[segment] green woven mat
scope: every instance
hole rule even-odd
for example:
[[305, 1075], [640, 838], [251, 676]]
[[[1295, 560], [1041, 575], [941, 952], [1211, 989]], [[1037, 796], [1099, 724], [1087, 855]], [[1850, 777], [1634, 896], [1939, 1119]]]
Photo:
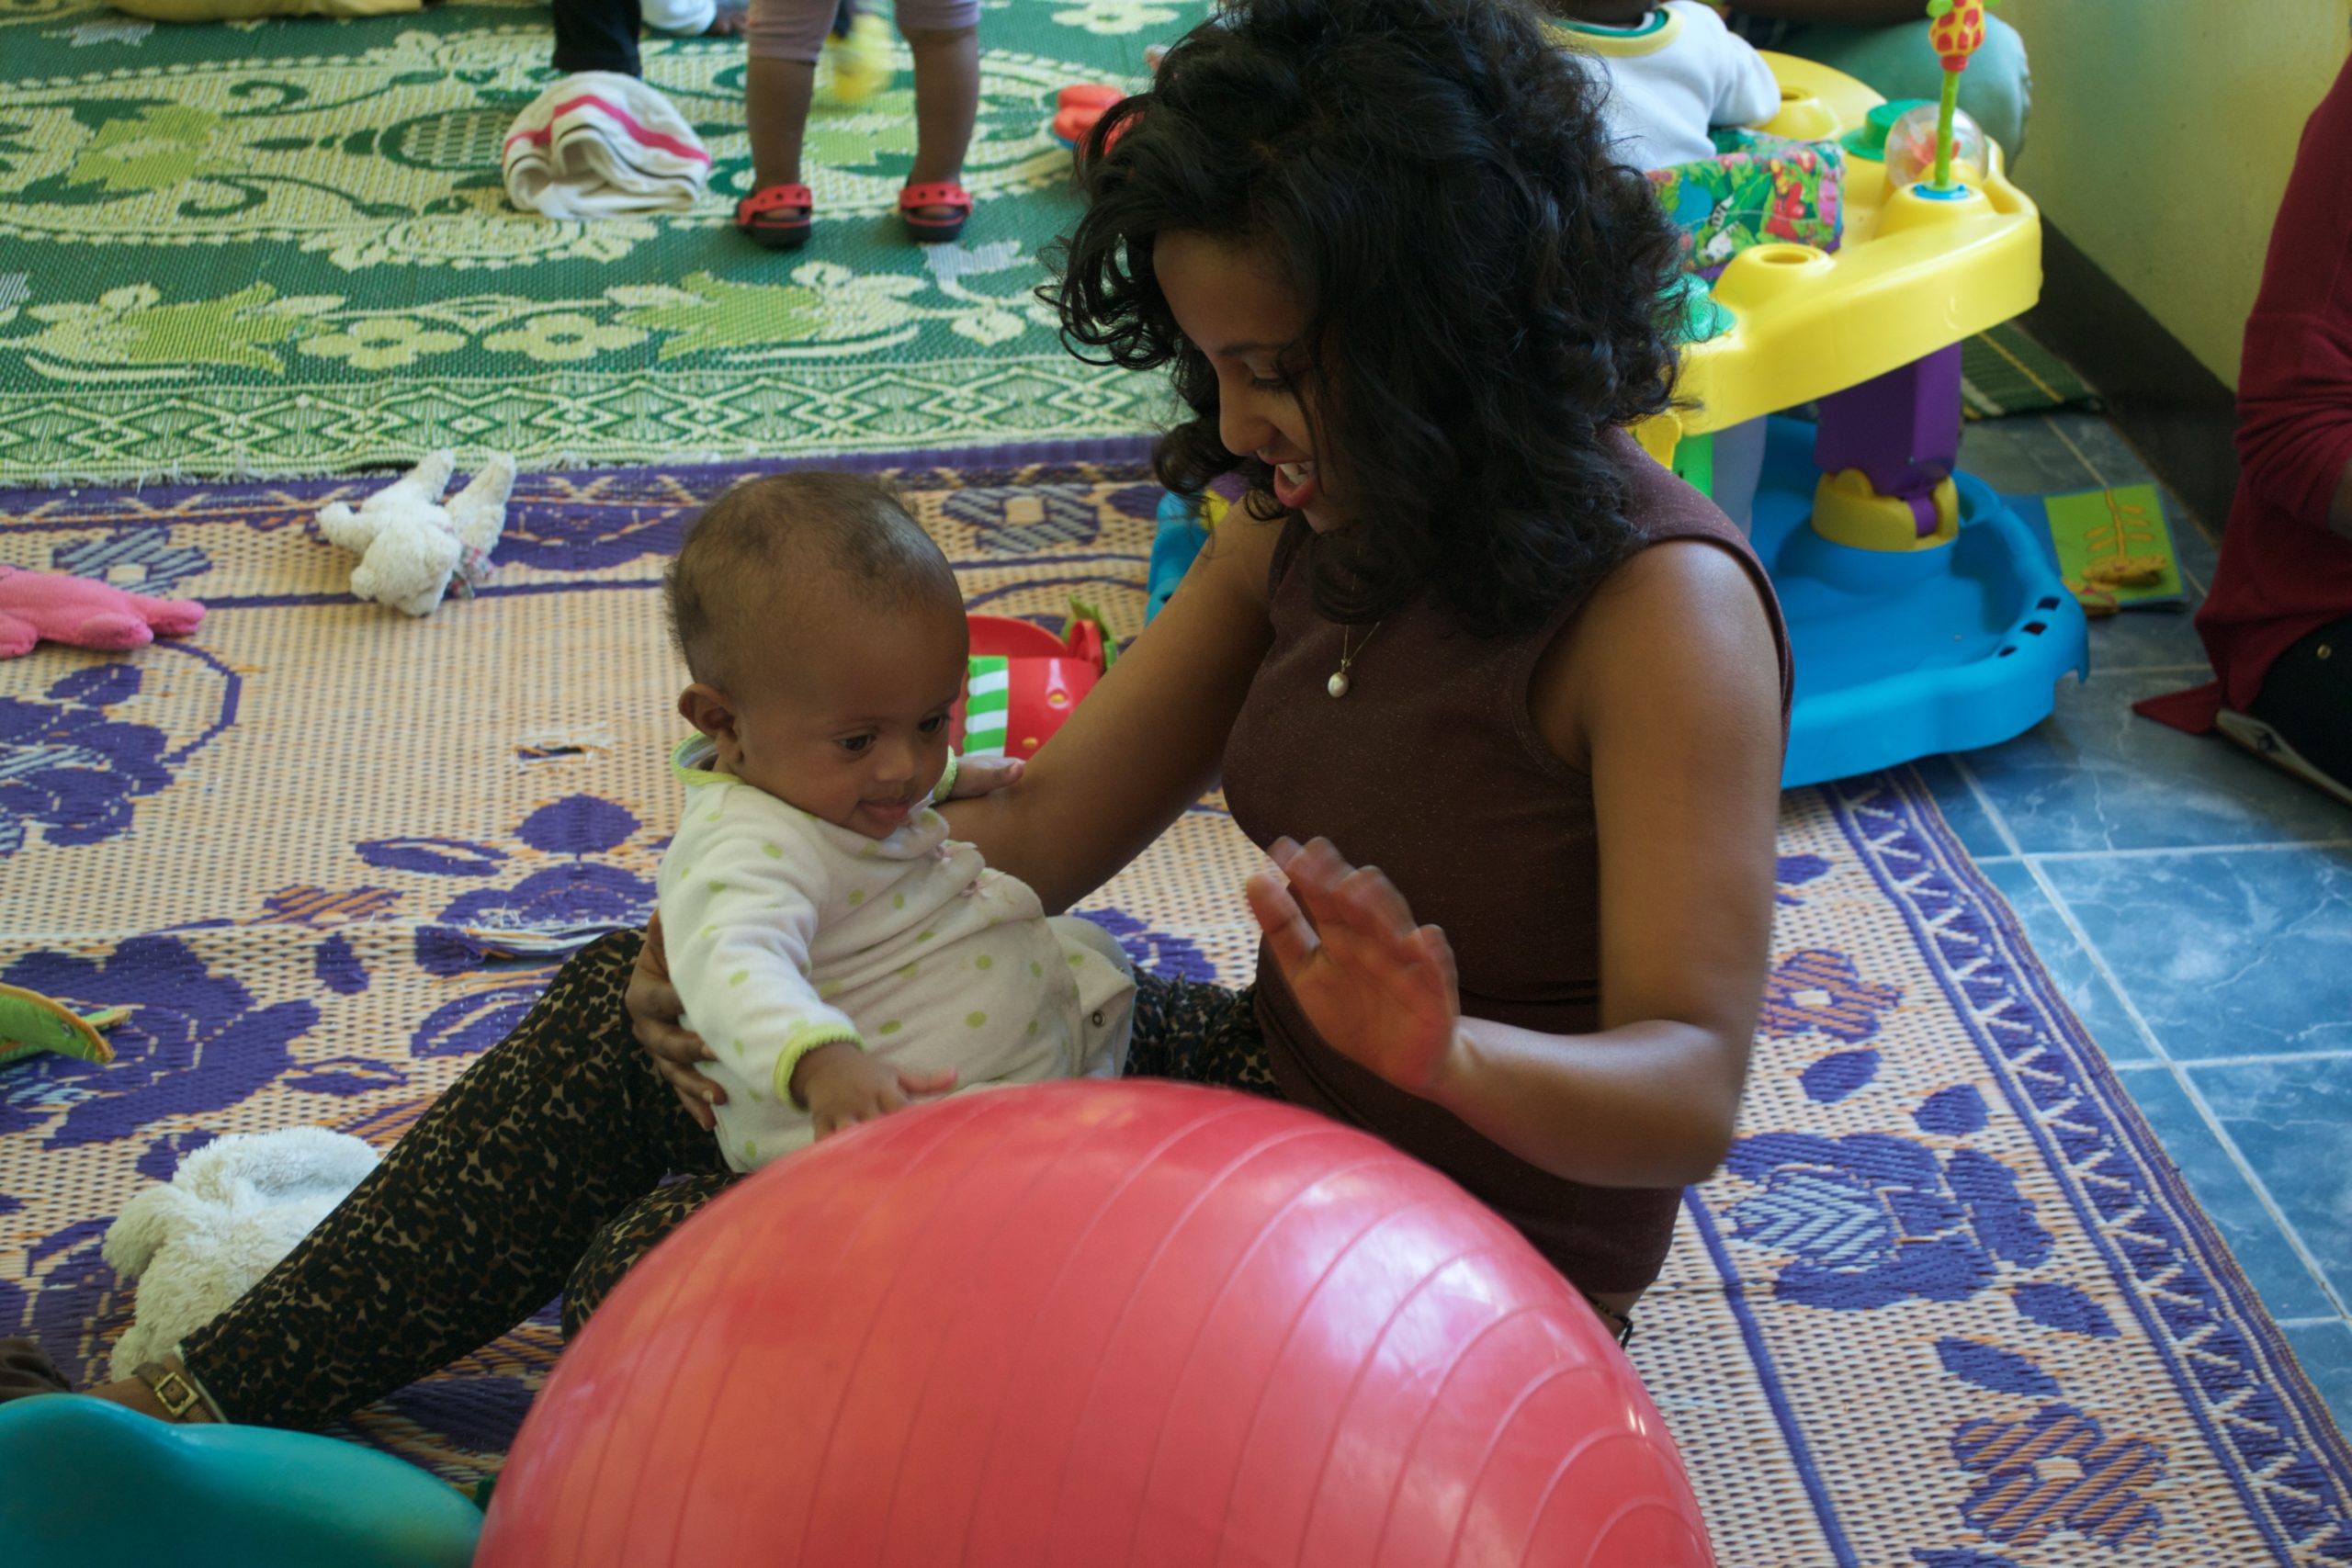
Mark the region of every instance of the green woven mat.
[[2012, 321], [1962, 342], [1963, 411], [1968, 418], [1993, 418], [2096, 403], [2098, 394], [2074, 369], [2037, 341], [2021, 324]]
[[158, 27], [75, 0], [0, 0], [0, 485], [182, 475], [313, 473], [401, 462], [437, 446], [514, 451], [527, 468], [699, 455], [773, 456], [1135, 433], [1154, 422], [1165, 383], [1080, 365], [1063, 350], [1034, 299], [1038, 251], [1076, 216], [1068, 156], [1046, 130], [1054, 93], [1074, 81], [1139, 82], [1144, 47], [1192, 25], [1202, 0], [984, 0], [982, 105], [966, 179], [979, 205], [962, 245], [920, 248], [903, 240], [894, 206], [914, 147], [910, 74], [862, 110], [819, 109], [808, 138], [820, 227], [804, 253], [764, 253], [732, 231], [731, 205], [749, 186], [741, 41], [648, 39], [645, 72], [695, 125], [715, 157], [711, 190], [691, 213], [580, 224], [515, 213], [502, 192], [498, 151], [514, 117], [549, 80], [550, 23], [537, 5], [461, 3], [387, 19]]

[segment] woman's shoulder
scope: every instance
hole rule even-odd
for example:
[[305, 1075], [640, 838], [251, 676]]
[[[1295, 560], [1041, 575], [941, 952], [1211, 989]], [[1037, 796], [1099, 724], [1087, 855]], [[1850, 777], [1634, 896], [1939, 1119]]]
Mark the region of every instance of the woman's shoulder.
[[1784, 625], [1769, 576], [1744, 536], [1713, 503], [1624, 438], [1615, 455], [1628, 485], [1626, 514], [1641, 535], [1641, 544], [1596, 584], [1552, 635], [1540, 657], [1531, 692], [1533, 716], [1552, 752], [1577, 766], [1585, 764], [1591, 721], [1619, 702], [1652, 704], [1661, 699], [1660, 684], [1715, 684], [1749, 691], [1766, 702], [1775, 691], [1783, 725], [1793, 687]]
[[1594, 735], [1622, 713], [1640, 713], [1652, 721], [1672, 714], [1700, 723], [1716, 723], [1729, 710], [1749, 715], [1768, 728], [1784, 730], [1792, 690], [1792, 669], [1776, 604], [1753, 561], [1702, 536], [1684, 535], [1655, 541], [1612, 570], [1541, 656], [1530, 691], [1531, 716], [1549, 751], [1578, 770], [1589, 769]]
[[1606, 441], [1607, 455], [1627, 486], [1624, 515], [1651, 542], [1676, 537], [1704, 536], [1736, 546], [1736, 553], [1750, 553], [1745, 536], [1713, 502], [1647, 453], [1629, 434], [1612, 429]]

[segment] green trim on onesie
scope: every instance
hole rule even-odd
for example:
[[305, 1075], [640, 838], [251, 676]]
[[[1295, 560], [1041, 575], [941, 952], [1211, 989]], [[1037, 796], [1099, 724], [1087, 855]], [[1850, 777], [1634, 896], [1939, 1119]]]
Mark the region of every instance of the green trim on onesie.
[[959, 772], [959, 758], [952, 748], [948, 750], [944, 772], [929, 798], [931, 806], [935, 807], [944, 803], [951, 797]]
[[690, 787], [713, 784], [739, 784], [743, 782], [735, 775], [695, 765], [689, 759], [693, 754], [709, 754], [715, 757], [716, 746], [707, 737], [698, 732], [677, 742], [671, 755], [671, 766], [680, 781]]
[[1548, 26], [1566, 48], [1605, 57], [1628, 58], [1650, 55], [1669, 46], [1679, 36], [1684, 19], [1661, 5], [1638, 28], [1618, 28], [1562, 18], [1548, 18]]
[[816, 1048], [834, 1043], [846, 1043], [862, 1051], [865, 1049], [861, 1036], [854, 1030], [817, 1021], [797, 1025], [787, 1035], [773, 1076], [773, 1090], [780, 1100], [804, 1111], [808, 1109], [805, 1102], [792, 1096], [790, 1080], [800, 1060]]

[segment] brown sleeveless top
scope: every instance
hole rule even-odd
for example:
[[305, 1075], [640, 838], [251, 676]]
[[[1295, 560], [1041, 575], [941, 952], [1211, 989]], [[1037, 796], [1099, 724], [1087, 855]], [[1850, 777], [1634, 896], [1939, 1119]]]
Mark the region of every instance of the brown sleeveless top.
[[[1418, 919], [1442, 927], [1455, 950], [1463, 1013], [1553, 1034], [1589, 1033], [1599, 1029], [1599, 866], [1591, 780], [1548, 751], [1528, 709], [1537, 660], [1582, 606], [1582, 598], [1563, 604], [1535, 634], [1510, 639], [1479, 639], [1453, 629], [1437, 607], [1418, 599], [1388, 617], [1368, 641], [1358, 632], [1348, 695], [1334, 701], [1325, 684], [1340, 661], [1342, 629], [1315, 613], [1302, 552], [1310, 530], [1294, 519], [1277, 546], [1272, 570], [1272, 642], [1225, 750], [1224, 787], [1237, 823], [1256, 843], [1325, 835], [1355, 864], [1377, 864], [1400, 889]], [[1335, 1051], [1317, 1035], [1261, 948], [1255, 1005], [1275, 1078], [1287, 1099], [1371, 1132], [1446, 1174], [1521, 1230], [1577, 1287], [1595, 1294], [1641, 1290], [1656, 1278], [1670, 1245], [1679, 1190], [1591, 1187], [1562, 1179], [1520, 1160], [1434, 1104], [1398, 1089]], [[1784, 723], [1791, 679], [1787, 640], [1773, 590], [1747, 543], [1714, 506], [1619, 434], [1611, 444], [1630, 489], [1629, 514], [1649, 539], [1709, 539], [1744, 562], [1769, 612], [1780, 654]]]

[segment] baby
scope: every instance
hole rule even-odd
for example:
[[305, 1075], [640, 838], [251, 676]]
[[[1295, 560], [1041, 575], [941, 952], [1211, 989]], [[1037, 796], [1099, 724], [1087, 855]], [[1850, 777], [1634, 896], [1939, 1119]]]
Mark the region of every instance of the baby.
[[1603, 111], [1619, 157], [1645, 171], [1710, 158], [1716, 152], [1708, 132], [1714, 127], [1758, 124], [1778, 113], [1781, 100], [1776, 78], [1754, 47], [1730, 32], [1715, 9], [1699, 0], [1545, 0], [1571, 46], [1604, 70], [1611, 88]]
[[972, 846], [953, 841], [933, 804], [953, 782], [947, 716], [966, 677], [968, 638], [961, 595], [944, 555], [880, 484], [843, 473], [800, 472], [746, 482], [710, 506], [692, 527], [667, 581], [672, 626], [690, 672], [678, 711], [698, 732], [673, 755], [686, 795], [680, 826], [660, 867], [659, 903], [672, 974], [693, 1027], [717, 1057], [704, 1067], [728, 1092], [716, 1112], [723, 1154], [734, 1169], [752, 1170], [832, 1131], [955, 1087], [1117, 1074], [1125, 1055], [1133, 984], [1116, 942], [1084, 919], [1047, 918], [1025, 884], [986, 867]]

